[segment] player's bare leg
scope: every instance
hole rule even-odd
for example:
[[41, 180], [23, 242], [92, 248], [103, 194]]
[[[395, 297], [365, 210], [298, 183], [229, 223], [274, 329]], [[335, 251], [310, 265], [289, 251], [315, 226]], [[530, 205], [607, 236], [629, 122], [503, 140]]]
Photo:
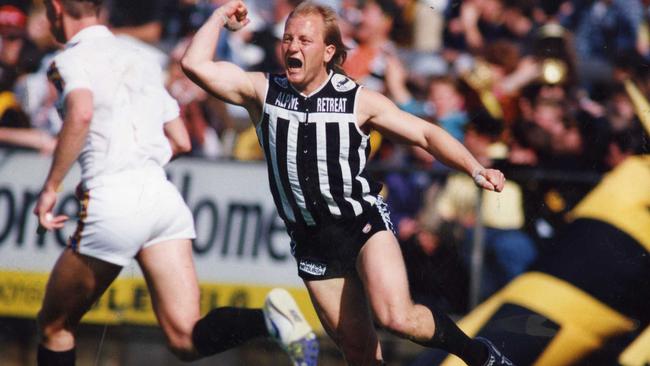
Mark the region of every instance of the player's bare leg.
[[258, 309], [223, 307], [213, 309], [204, 316], [200, 318], [200, 292], [192, 255], [191, 240], [171, 240], [152, 245], [142, 250], [136, 258], [142, 269], [150, 291], [154, 311], [167, 340], [170, 349], [180, 360], [189, 361], [209, 356], [234, 348], [254, 338], [268, 336], [263, 311]]
[[348, 364], [362, 366], [371, 366], [383, 364], [380, 346], [372, 321], [363, 286], [356, 275], [352, 274], [347, 277], [313, 281], [305, 281], [308, 290], [317, 313], [324, 328], [341, 350]]
[[118, 275], [122, 267], [79, 254], [68, 248], [61, 254], [50, 275], [46, 289], [42, 307], [37, 318], [41, 338], [39, 354], [39, 364], [47, 364], [54, 357], [58, 357], [55, 353], [73, 352], [65, 357], [74, 363], [75, 331], [82, 317], [99, 298]]
[[442, 312], [413, 303], [409, 290], [406, 269], [399, 244], [392, 232], [382, 231], [372, 236], [366, 243], [360, 252], [357, 261], [357, 270], [366, 289], [373, 314], [380, 325], [394, 334], [430, 348], [439, 348], [456, 355], [472, 366], [481, 366], [488, 360], [490, 349], [482, 342], [471, 339], [461, 331], [451, 319]]
[[406, 270], [400, 247], [394, 235], [388, 231], [381, 231], [370, 238], [359, 253], [357, 264], [359, 276], [365, 285], [373, 315], [383, 327], [401, 337], [417, 341], [427, 341], [433, 337], [435, 326], [432, 313], [428, 308], [413, 303], [410, 295]]
[[192, 335], [193, 327], [200, 317], [200, 293], [192, 255], [191, 241], [187, 239], [179, 239], [154, 244], [141, 250], [136, 258], [142, 270], [149, 289], [154, 312], [166, 337], [168, 347], [179, 359], [189, 361], [200, 357], [193, 346]]

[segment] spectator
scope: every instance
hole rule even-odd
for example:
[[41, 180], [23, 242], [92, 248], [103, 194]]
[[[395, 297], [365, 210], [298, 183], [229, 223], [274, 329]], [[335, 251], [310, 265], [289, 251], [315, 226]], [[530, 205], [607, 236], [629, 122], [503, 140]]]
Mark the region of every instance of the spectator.
[[447, 76], [434, 77], [430, 80], [425, 101], [418, 101], [407, 88], [406, 73], [404, 68], [396, 58], [392, 57], [387, 59], [388, 65], [386, 76], [386, 85], [388, 91], [400, 108], [410, 113], [426, 118], [432, 119], [458, 140], [463, 142], [464, 134], [464, 126], [467, 122], [468, 118], [465, 108], [465, 98], [460, 85], [455, 79]]
[[451, 313], [461, 314], [467, 312], [468, 300], [468, 290], [469, 278], [453, 234], [454, 226], [438, 223], [438, 226], [432, 226], [420, 219], [411, 221], [412, 230], [401, 242], [407, 268], [410, 287], [415, 302], [439, 308]]
[[387, 60], [387, 56], [396, 56], [397, 52], [394, 44], [390, 41], [389, 37], [393, 24], [393, 18], [398, 11], [398, 9], [392, 0], [372, 0], [365, 2], [362, 8], [361, 21], [355, 34], [356, 46], [349, 52], [343, 67], [346, 73], [358, 82], [375, 91], [383, 91]]
[[162, 38], [164, 26], [164, 18], [171, 5], [173, 0], [140, 0], [136, 1], [128, 0], [110, 0], [105, 2], [105, 10], [106, 22], [111, 26], [111, 31], [124, 41], [139, 49], [148, 57], [150, 57], [164, 69], [167, 67], [168, 58], [166, 54], [159, 49], [158, 46]]
[[[516, 40], [518, 35], [509, 29], [505, 16], [507, 13], [505, 12], [506, 8], [503, 0], [471, 0], [463, 1], [458, 9], [451, 9], [452, 13], [448, 15], [449, 26], [446, 35], [446, 42], [447, 46], [464, 51], [479, 52], [486, 46], [497, 40]], [[522, 32], [518, 28], [517, 32]], [[518, 25], [515, 21], [513, 24]]]
[[[404, 4], [402, 14], [406, 24], [410, 27], [410, 35], [407, 46], [415, 52], [426, 53], [438, 52], [442, 50], [443, 42], [444, 18], [444, 11], [450, 1], [444, 0], [410, 1], [400, 1]], [[395, 33], [397, 28], [394, 29], [393, 33]]]
[[284, 28], [284, 23], [288, 15], [295, 7], [300, 2], [295, 0], [278, 0], [275, 3], [271, 19], [265, 26], [260, 26], [258, 30], [254, 32], [252, 37], [251, 42], [263, 49], [264, 53], [264, 58], [259, 64], [253, 65], [252, 70], [257, 70], [267, 72], [281, 72], [283, 67], [282, 58], [280, 55], [280, 42]]
[[21, 147], [35, 149], [49, 155], [54, 150], [55, 140], [43, 131], [31, 128], [29, 116], [23, 109], [18, 98], [13, 91], [15, 84], [19, 77], [35, 68], [39, 60], [38, 51], [33, 43], [28, 39], [26, 30], [27, 22], [26, 13], [21, 9], [12, 5], [1, 5], [0, 10], [0, 35], [1, 39], [0, 48], [0, 145], [14, 147]]
[[624, 161], [627, 158], [634, 155], [639, 155], [646, 151], [650, 150], [650, 144], [647, 139], [647, 135], [644, 131], [640, 124], [637, 121], [630, 126], [613, 134], [608, 145], [608, 153], [605, 158], [605, 162], [611, 170]]
[[581, 73], [581, 80], [585, 86], [590, 87], [595, 81], [608, 81], [612, 72], [611, 62], [614, 55], [635, 49], [643, 14], [640, 1], [636, 0], [599, 0], [594, 2], [587, 9], [579, 23], [575, 33], [576, 39], [576, 49], [580, 65], [578, 69]]
[[14, 84], [19, 77], [25, 73], [33, 71], [38, 68], [40, 60], [40, 55], [35, 45], [28, 37], [27, 32], [27, 16], [24, 11], [15, 6], [9, 5], [1, 5], [0, 10], [0, 90], [11, 90]]
[[[188, 131], [191, 143], [191, 149], [190, 154], [194, 156], [204, 157], [214, 159], [221, 157], [225, 154], [224, 150], [216, 130], [210, 123], [209, 117], [206, 112], [208, 95], [200, 88], [189, 80], [185, 74], [181, 71], [180, 61], [189, 43], [189, 38], [178, 43], [170, 55], [170, 63], [168, 69], [167, 89], [174, 98], [179, 103], [180, 113]], [[212, 121], [216, 122], [214, 118]]]
[[117, 34], [125, 34], [149, 44], [157, 44], [162, 38], [164, 27], [164, 20], [173, 3], [173, 0], [140, 0], [136, 1], [126, 0], [110, 0], [106, 2], [106, 9], [108, 18], [108, 22], [112, 27], [112, 31]]
[[[522, 272], [535, 260], [537, 250], [534, 243], [522, 230], [524, 221], [521, 187], [509, 180], [499, 196], [490, 192], [484, 192], [481, 207], [481, 220], [486, 229], [484, 242], [485, 252], [484, 270], [481, 276], [481, 299], [485, 298]], [[456, 221], [467, 229], [463, 246], [465, 263], [469, 267], [473, 234], [473, 230], [478, 220], [476, 207], [478, 191], [472, 186], [473, 182], [455, 174], [449, 177], [443, 190], [437, 198], [436, 209], [443, 221]], [[465, 145], [483, 165], [492, 166], [490, 152], [501, 134], [502, 122], [492, 119], [486, 112], [474, 117], [467, 126], [465, 138]]]

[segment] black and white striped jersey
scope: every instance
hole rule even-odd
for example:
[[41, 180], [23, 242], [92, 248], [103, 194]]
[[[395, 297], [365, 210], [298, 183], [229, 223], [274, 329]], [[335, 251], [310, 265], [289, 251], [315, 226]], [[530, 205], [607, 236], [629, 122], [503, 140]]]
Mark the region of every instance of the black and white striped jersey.
[[285, 75], [269, 75], [268, 87], [261, 121], [257, 127], [257, 134], [267, 160], [270, 187], [280, 216], [290, 225], [303, 225], [314, 226], [321, 222], [333, 219], [356, 217], [375, 204], [381, 185], [369, 179], [364, 170], [370, 151], [369, 136], [359, 129], [356, 119], [356, 99], [360, 86], [344, 75], [331, 72], [327, 81], [310, 95], [304, 95], [296, 91], [290, 84]]

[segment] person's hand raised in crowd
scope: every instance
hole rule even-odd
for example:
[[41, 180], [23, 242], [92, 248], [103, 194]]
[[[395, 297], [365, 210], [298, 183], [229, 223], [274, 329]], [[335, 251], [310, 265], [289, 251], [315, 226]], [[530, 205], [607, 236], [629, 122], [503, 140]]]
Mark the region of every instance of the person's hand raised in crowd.
[[542, 72], [540, 63], [532, 57], [525, 57], [518, 63], [517, 68], [503, 79], [498, 87], [502, 93], [511, 95], [516, 93], [531, 82], [540, 77]]
[[478, 6], [475, 1], [469, 0], [471, 1], [464, 1], [461, 6], [460, 17], [462, 23], [465, 29], [477, 26], [480, 16], [480, 10]]
[[541, 66], [539, 62], [532, 57], [523, 57], [519, 63], [516, 70], [514, 72], [522, 77], [526, 78], [530, 80], [534, 79], [541, 76]]
[[483, 37], [478, 27], [478, 23], [481, 15], [478, 4], [474, 1], [464, 1], [461, 6], [460, 19], [466, 41], [469, 47], [473, 49], [480, 49], [483, 45]]
[[589, 97], [588, 93], [584, 90], [577, 91], [577, 98], [579, 107], [590, 115], [595, 118], [600, 118], [606, 115], [606, 108], [602, 105], [596, 102]]
[[404, 104], [410, 101], [412, 97], [406, 86], [408, 74], [402, 63], [396, 56], [390, 55], [386, 55], [385, 85], [394, 102], [398, 104]]

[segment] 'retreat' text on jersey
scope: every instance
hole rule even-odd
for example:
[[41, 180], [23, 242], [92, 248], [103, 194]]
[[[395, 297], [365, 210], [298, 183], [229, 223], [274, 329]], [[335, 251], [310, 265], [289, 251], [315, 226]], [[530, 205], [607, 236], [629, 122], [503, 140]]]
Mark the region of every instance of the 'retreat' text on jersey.
[[346, 108], [347, 98], [338, 98], [325, 97], [317, 99], [317, 103], [316, 112], [325, 112], [329, 113], [336, 112], [345, 112]]

